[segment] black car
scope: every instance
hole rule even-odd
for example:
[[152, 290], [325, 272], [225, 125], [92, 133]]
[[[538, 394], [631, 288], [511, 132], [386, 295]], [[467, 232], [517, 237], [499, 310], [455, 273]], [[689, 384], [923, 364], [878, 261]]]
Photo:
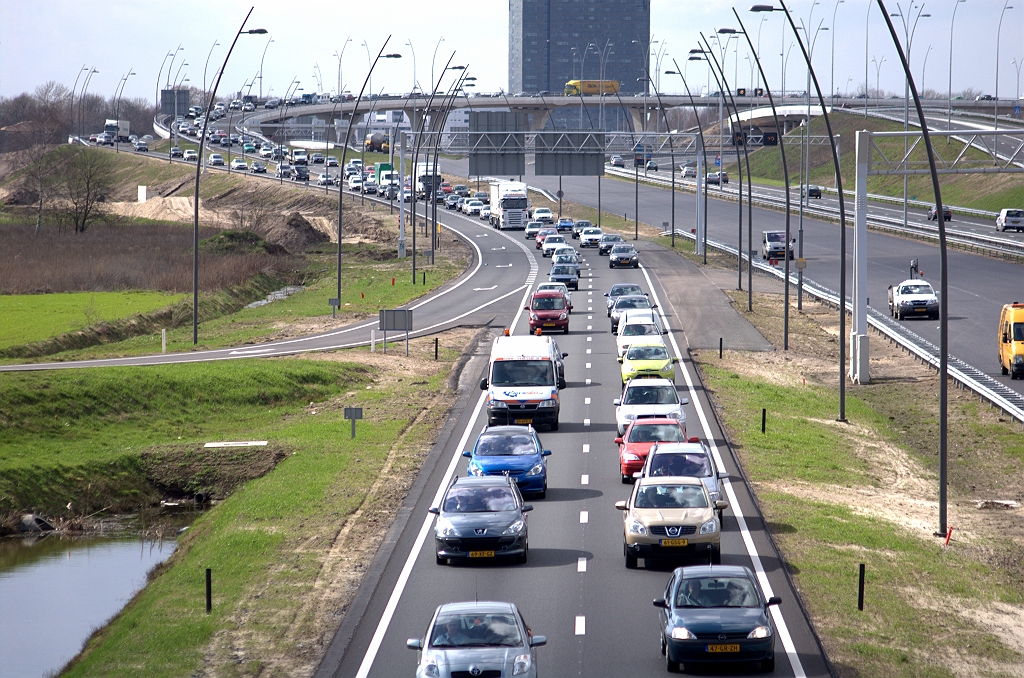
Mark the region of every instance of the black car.
[[435, 193], [435, 201], [440, 204], [447, 206], [447, 194], [445, 194], [443, 190], [438, 189]]
[[170, 157], [175, 158], [183, 158], [183, 151], [180, 147], [174, 146], [170, 150]]
[[453, 193], [461, 197], [468, 198], [470, 195], [470, 191], [467, 185], [457, 185], [453, 187]]
[[392, 184], [391, 184], [378, 188], [378, 195], [387, 200], [393, 200], [398, 198], [399, 190], [399, 186]]
[[775, 639], [777, 631], [769, 613], [770, 606], [782, 604], [779, 597], [766, 598], [752, 571], [748, 567], [714, 565], [677, 568], [671, 575], [663, 597], [652, 602], [660, 610], [661, 652], [666, 658], [667, 669], [673, 673], [684, 666], [688, 670], [714, 663], [757, 663], [761, 671], [770, 672], [775, 668]]
[[297, 165], [293, 167], [293, 180], [297, 182], [301, 181], [304, 182], [309, 182], [309, 173], [308, 166], [304, 165]]
[[808, 185], [806, 188], [806, 195], [808, 198], [821, 199], [822, 197], [822, 192], [820, 187], [815, 185]]
[[478, 191], [472, 194], [472, 198], [481, 201], [485, 205], [490, 205], [490, 196], [488, 192], [484, 191]]
[[571, 237], [574, 239], [578, 239], [583, 230], [584, 229], [593, 227], [593, 225], [590, 221], [586, 220], [578, 220], [573, 223]]
[[[931, 221], [937, 221], [937, 207], [933, 205], [929, 207], [927, 214], [927, 219]], [[943, 206], [943, 221], [951, 221], [952, 215], [950, 208], [947, 206]]]
[[267, 171], [265, 164], [259, 161], [254, 161], [250, 167], [250, 173], [266, 173]]
[[509, 474], [456, 477], [448, 487], [439, 506], [430, 508], [429, 512], [439, 515], [434, 526], [436, 563], [443, 566], [454, 560], [470, 559], [491, 560], [502, 557], [514, 558], [519, 563], [527, 562], [529, 549], [527, 513], [533, 509], [531, 505], [525, 504], [516, 482]]
[[638, 254], [635, 248], [629, 244], [617, 244], [611, 250], [609, 256], [609, 268], [615, 268], [619, 266], [639, 268], [638, 258]]
[[454, 193], [450, 193], [446, 195], [445, 201], [445, 205], [447, 209], [454, 209], [458, 204], [460, 200], [460, 196]]
[[602, 255], [607, 255], [616, 244], [620, 244], [626, 242], [621, 234], [603, 234], [598, 244], [599, 254]]

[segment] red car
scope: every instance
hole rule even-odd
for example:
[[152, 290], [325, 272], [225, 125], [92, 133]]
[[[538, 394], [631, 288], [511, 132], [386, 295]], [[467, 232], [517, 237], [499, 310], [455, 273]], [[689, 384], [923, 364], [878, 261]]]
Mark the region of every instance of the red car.
[[443, 193], [448, 194], [452, 193], [453, 189], [452, 185], [448, 182], [443, 182], [441, 185], [441, 189]]
[[[614, 442], [619, 445], [620, 468], [622, 483], [633, 483], [633, 474], [640, 471], [652, 446], [660, 442], [687, 442], [685, 427], [677, 419], [664, 417], [665, 418], [648, 418], [636, 419], [630, 423], [622, 437], [615, 438]], [[699, 442], [698, 438], [689, 438], [689, 442]]]
[[557, 290], [544, 290], [533, 293], [529, 305], [523, 308], [529, 311], [529, 324], [531, 333], [560, 330], [568, 335], [569, 329], [569, 314], [572, 308], [564, 294]]
[[535, 240], [537, 250], [541, 249], [545, 240], [548, 235], [558, 235], [558, 231], [557, 228], [543, 228], [538, 231]]

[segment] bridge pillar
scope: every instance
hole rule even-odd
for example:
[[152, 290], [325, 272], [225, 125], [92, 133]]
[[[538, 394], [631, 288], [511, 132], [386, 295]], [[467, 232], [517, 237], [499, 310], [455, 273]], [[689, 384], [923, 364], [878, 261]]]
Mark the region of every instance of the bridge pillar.
[[640, 132], [644, 129], [643, 110], [635, 107], [630, 107], [629, 110], [633, 133]]
[[543, 131], [551, 114], [551, 110], [542, 110], [536, 111], [529, 115], [530, 119], [529, 127], [530, 131]]

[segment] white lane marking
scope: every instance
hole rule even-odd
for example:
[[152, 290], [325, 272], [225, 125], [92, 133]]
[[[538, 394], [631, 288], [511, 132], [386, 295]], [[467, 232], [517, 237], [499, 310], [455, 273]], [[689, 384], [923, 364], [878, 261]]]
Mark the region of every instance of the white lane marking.
[[591, 386], [591, 379], [589, 378], [587, 378], [585, 383], [589, 386], [590, 384]]
[[473, 291], [488, 291], [496, 289], [497, 285], [496, 285], [486, 288], [473, 288]]
[[592, 349], [586, 349], [586, 354], [588, 354], [588, 355], [592, 353]]
[[505, 265], [497, 265], [493, 268], [511, 268], [512, 266], [512, 264], [509, 264]]
[[[593, 338], [588, 336], [586, 340], [588, 341], [586, 342], [591, 342]], [[588, 329], [590, 329], [590, 326], [588, 326]]]
[[[592, 315], [588, 315], [587, 319], [590, 320], [594, 319]], [[589, 325], [588, 328], [589, 329], [590, 329]]]
[[575, 635], [582, 636], [580, 635], [585, 635], [585, 627], [586, 629], [585, 616], [575, 616]]
[[271, 348], [266, 348], [262, 349], [242, 350], [236, 350], [230, 351], [229, 355], [253, 355], [266, 353], [275, 351], [277, 349]]
[[589, 520], [589, 515], [588, 511], [580, 511], [580, 524], [587, 524]]
[[588, 485], [589, 483], [589, 476], [588, 474], [584, 474], [582, 475], [581, 476], [581, 485]]
[[592, 307], [588, 307], [588, 311], [592, 311]]
[[582, 453], [589, 453], [590, 451], [590, 444], [583, 444], [582, 447]]
[[[355, 678], [366, 678], [369, 673], [411, 574], [417, 557], [425, 542], [433, 522], [434, 516], [428, 513], [424, 519], [412, 549], [409, 554], [357, 672]], [[471, 425], [467, 427], [455, 451], [444, 476], [430, 505], [435, 506], [439, 504], [449, 481], [455, 470], [470, 435], [474, 429], [473, 425], [478, 417], [486, 399], [487, 392], [483, 392], [478, 400], [471, 419]]]
[[590, 290], [589, 289], [588, 294], [593, 294], [593, 292], [594, 291]]
[[[756, 574], [766, 597], [772, 597], [774, 594], [760, 558], [748, 529], [747, 525], [730, 480], [724, 478], [723, 483], [730, 505], [730, 510], [736, 518], [743, 542]], [[709, 445], [719, 468], [725, 468], [721, 455], [714, 441], [709, 422], [699, 399], [689, 371], [682, 357], [674, 332], [669, 332], [669, 337], [676, 355], [680, 360], [680, 364], [690, 395], [690, 399], [695, 408], [703, 430], [706, 441]], [[770, 610], [779, 635], [796, 678], [805, 678], [806, 675], [779, 606], [772, 606]], [[647, 270], [646, 266], [640, 265], [665, 326], [668, 327], [668, 321]]]
[[577, 564], [577, 572], [581, 573], [585, 573], [587, 570], [587, 559], [584, 557], [579, 557]]
[[483, 237], [488, 237], [488, 234], [477, 234], [479, 235], [474, 236], [478, 238]]
[[586, 369], [591, 369], [591, 363], [586, 363], [585, 365]]
[[591, 399], [590, 397], [586, 397], [584, 403], [586, 405], [590, 405], [591, 403]]
[[588, 288], [592, 288], [593, 287], [592, 283], [590, 284], [588, 284]]
[[[592, 325], [588, 325], [586, 329], [589, 331], [592, 330]], [[590, 339], [588, 336], [588, 341], [590, 341]]]
[[591, 420], [589, 418], [585, 418], [583, 421], [583, 425], [588, 428], [591, 424]]
[[495, 247], [491, 248], [491, 251], [496, 251], [505, 250], [505, 247], [503, 246], [501, 247]]

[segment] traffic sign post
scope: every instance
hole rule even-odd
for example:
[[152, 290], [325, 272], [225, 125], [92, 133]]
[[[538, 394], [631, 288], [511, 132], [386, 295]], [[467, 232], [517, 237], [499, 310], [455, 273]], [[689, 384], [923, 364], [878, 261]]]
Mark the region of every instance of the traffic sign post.
[[351, 420], [351, 438], [354, 439], [356, 431], [356, 419], [363, 419], [363, 411], [361, 407], [346, 407], [344, 410], [344, 419], [348, 419]]
[[715, 165], [716, 167], [720, 167], [722, 163], [721, 154], [722, 153], [717, 153], [715, 159]]
[[406, 356], [409, 355], [408, 345], [409, 339], [409, 333], [413, 328], [413, 314], [412, 310], [401, 309], [389, 310], [381, 309], [379, 312], [379, 322], [378, 329], [383, 332], [384, 344], [384, 351], [385, 355], [387, 343], [386, 338], [388, 330], [397, 331], [405, 331], [406, 337]]

